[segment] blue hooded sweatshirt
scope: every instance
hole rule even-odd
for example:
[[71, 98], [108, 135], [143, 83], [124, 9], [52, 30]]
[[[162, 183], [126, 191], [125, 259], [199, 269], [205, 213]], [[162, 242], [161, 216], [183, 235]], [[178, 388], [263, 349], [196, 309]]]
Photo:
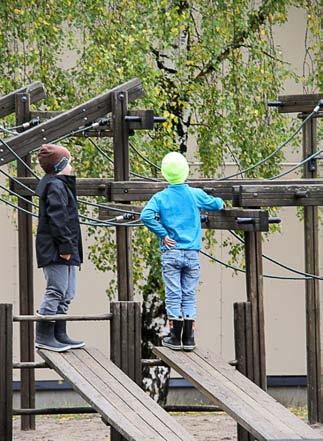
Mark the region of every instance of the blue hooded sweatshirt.
[[201, 238], [202, 234], [201, 229], [200, 210], [211, 211], [217, 211], [224, 208], [224, 201], [220, 198], [210, 196], [201, 189], [191, 187], [187, 184], [178, 184], [170, 185], [165, 189], [155, 194], [147, 203], [142, 211], [140, 218], [145, 225], [160, 238], [160, 246], [162, 250], [166, 250], [162, 240], [166, 235], [176, 241], [176, 246], [171, 248], [186, 250], [200, 250], [201, 246]]

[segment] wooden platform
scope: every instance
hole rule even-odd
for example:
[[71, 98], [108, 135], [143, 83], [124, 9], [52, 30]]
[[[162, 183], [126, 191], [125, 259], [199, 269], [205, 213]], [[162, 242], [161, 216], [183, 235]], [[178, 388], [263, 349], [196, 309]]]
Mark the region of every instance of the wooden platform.
[[304, 422], [295, 416], [265, 392], [227, 363], [217, 355], [197, 349], [193, 352], [174, 351], [163, 347], [155, 347], [153, 351], [155, 354], [189, 381], [215, 404], [219, 404], [226, 412], [258, 440], [323, 440], [322, 436], [316, 432]]
[[147, 441], [161, 440], [178, 441], [182, 440], [193, 441], [193, 437], [182, 428], [178, 423], [113, 363], [97, 350], [92, 348], [83, 348], [60, 353], [45, 350], [37, 350], [41, 357], [56, 371], [94, 408], [101, 414], [106, 421], [128, 440]]

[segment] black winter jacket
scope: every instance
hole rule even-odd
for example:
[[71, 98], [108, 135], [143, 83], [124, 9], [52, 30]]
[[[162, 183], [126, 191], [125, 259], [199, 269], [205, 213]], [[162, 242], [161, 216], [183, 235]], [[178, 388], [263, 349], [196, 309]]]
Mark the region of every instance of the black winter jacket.
[[[83, 260], [82, 240], [78, 212], [76, 196], [76, 181], [74, 176], [56, 175], [45, 175], [39, 183], [36, 189], [36, 193], [39, 197], [39, 220], [36, 239], [36, 250], [38, 267], [43, 267], [53, 263], [57, 264], [74, 265], [79, 266]], [[71, 259], [67, 261], [61, 258], [60, 255], [71, 254]]]

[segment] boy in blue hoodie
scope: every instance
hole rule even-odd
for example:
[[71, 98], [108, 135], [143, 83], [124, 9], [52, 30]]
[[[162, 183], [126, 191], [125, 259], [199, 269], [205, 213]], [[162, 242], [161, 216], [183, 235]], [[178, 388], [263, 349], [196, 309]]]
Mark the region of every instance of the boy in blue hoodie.
[[167, 188], [155, 194], [146, 204], [141, 214], [141, 221], [153, 232], [159, 237], [162, 254], [162, 270], [166, 294], [166, 309], [170, 327], [170, 334], [162, 339], [162, 345], [175, 350], [183, 349], [189, 352], [195, 348], [194, 331], [194, 323], [196, 316], [196, 290], [200, 275], [199, 252], [201, 245], [201, 231], [200, 210], [215, 211], [224, 209], [223, 199], [210, 196], [201, 189], [191, 187], [185, 183], [189, 173], [189, 166], [184, 156], [176, 152], [171, 152], [163, 158], [161, 168], [162, 174], [169, 184]]

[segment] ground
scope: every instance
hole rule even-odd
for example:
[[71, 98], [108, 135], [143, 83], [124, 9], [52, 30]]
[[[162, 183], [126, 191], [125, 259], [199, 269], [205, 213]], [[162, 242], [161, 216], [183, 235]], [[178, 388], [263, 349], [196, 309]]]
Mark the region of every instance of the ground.
[[[14, 441], [21, 441], [105, 441], [109, 440], [109, 429], [102, 422], [98, 415], [73, 415], [69, 416], [43, 416], [37, 417], [37, 430], [34, 432], [24, 432], [20, 431], [20, 423], [19, 418], [15, 418], [14, 425]], [[236, 440], [236, 423], [229, 417], [225, 413], [203, 413], [173, 414], [177, 421], [185, 427], [188, 432], [192, 434], [197, 441], [209, 441]], [[312, 427], [323, 435], [323, 425], [316, 425]], [[302, 412], [296, 412], [302, 417], [304, 416]]]

